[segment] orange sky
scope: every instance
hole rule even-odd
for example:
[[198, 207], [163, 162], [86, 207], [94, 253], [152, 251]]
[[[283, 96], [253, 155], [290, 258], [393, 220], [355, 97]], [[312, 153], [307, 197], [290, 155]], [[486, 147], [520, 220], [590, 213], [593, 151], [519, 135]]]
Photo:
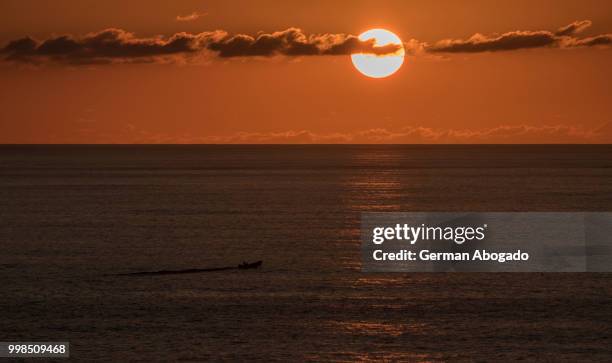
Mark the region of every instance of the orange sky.
[[[205, 142], [284, 143], [307, 142], [453, 143], [612, 142], [612, 50], [605, 42], [612, 31], [612, 3], [603, 1], [443, 1], [318, 1], [300, 2], [260, 1], [159, 1], [103, 2], [62, 1], [52, 2], [4, 0], [0, 6], [0, 48], [29, 34], [40, 42], [66, 34], [77, 40], [108, 28], [122, 29], [140, 39], [161, 35], [169, 37], [178, 32], [197, 34], [216, 30], [256, 36], [258, 31], [270, 33], [297, 26], [306, 34], [356, 34], [373, 27], [384, 27], [398, 34], [405, 43], [421, 45], [411, 52], [400, 71], [387, 79], [369, 79], [355, 71], [348, 55], [293, 56], [289, 55], [224, 57], [210, 50], [191, 54], [172, 53], [170, 57], [135, 57], [131, 54], [111, 59], [80, 58], [37, 56], [7, 59], [16, 53], [0, 52], [0, 143], [200, 143]], [[553, 43], [492, 52], [502, 33], [545, 31]], [[568, 35], [559, 33], [559, 27], [587, 19], [592, 25]], [[474, 33], [482, 33], [488, 43], [465, 49]], [[461, 52], [439, 45], [450, 39], [462, 42]], [[590, 41], [599, 35], [597, 46], [583, 45]]]

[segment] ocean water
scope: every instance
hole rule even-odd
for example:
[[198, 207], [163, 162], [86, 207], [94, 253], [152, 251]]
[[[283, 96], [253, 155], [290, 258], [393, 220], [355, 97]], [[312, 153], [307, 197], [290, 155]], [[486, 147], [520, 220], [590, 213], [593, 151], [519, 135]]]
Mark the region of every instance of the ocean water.
[[[578, 361], [612, 361], [612, 274], [490, 274], [482, 273], [366, 274], [360, 272], [359, 217], [363, 211], [610, 211], [612, 207], [612, 146], [184, 146], [0, 146], [0, 341], [70, 341], [73, 360], [96, 361], [211, 361], [224, 360], [437, 361], [460, 360], [489, 361], [519, 360]], [[117, 276], [128, 272], [233, 266], [243, 261], [264, 260], [262, 270], [238, 270], [182, 275], [146, 276]]]

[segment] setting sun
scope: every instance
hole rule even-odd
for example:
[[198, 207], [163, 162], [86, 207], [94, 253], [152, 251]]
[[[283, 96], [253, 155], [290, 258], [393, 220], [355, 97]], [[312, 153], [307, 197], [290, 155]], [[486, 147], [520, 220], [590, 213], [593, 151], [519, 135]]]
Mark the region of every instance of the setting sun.
[[405, 52], [400, 38], [390, 31], [383, 29], [371, 29], [359, 35], [360, 41], [366, 41], [371, 39], [375, 39], [375, 45], [379, 47], [391, 44], [402, 47], [394, 53], [382, 55], [358, 53], [351, 55], [352, 63], [358, 71], [367, 76], [373, 78], [385, 78], [397, 72], [403, 63]]

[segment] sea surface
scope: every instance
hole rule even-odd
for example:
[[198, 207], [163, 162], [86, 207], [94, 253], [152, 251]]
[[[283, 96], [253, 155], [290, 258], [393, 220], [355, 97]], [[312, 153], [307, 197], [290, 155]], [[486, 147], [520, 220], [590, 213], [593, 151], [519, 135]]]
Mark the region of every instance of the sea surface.
[[[0, 146], [0, 341], [69, 341], [72, 359], [82, 361], [188, 361], [249, 360], [276, 361], [509, 361], [612, 361], [612, 274], [578, 273], [476, 273], [368, 274], [360, 272], [359, 215], [361, 211], [612, 211], [612, 146], [181, 146]], [[262, 270], [234, 270], [184, 275], [122, 276], [117, 274], [142, 271], [234, 266], [243, 261], [264, 260]]]

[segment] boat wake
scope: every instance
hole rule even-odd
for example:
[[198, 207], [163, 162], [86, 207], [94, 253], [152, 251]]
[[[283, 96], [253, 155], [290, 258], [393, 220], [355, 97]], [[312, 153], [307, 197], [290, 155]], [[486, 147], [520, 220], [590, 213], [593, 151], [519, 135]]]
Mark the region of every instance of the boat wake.
[[134, 272], [130, 273], [118, 274], [118, 276], [131, 276], [154, 275], [165, 275], [186, 274], [197, 273], [212, 272], [232, 270], [236, 270], [257, 269], [261, 267], [264, 261], [257, 261], [252, 263], [244, 262], [236, 266], [229, 267], [209, 268], [197, 268], [178, 270], [164, 270], [154, 271]]

